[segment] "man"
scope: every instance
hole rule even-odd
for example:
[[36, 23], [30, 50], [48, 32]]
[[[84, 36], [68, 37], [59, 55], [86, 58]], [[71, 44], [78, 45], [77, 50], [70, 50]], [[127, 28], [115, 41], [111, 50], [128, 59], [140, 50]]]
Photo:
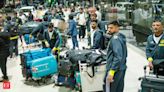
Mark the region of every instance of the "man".
[[152, 23], [153, 33], [155, 34], [150, 35], [147, 40], [146, 53], [147, 59], [149, 63], [149, 66], [152, 70], [153, 66], [152, 62], [157, 59], [164, 59], [164, 38], [163, 25], [161, 21], [160, 20], [156, 20]]
[[77, 16], [77, 18], [79, 29], [79, 38], [81, 41], [81, 37], [84, 38], [85, 38], [85, 31], [86, 27], [85, 29], [86, 23], [86, 19], [85, 14], [83, 8], [80, 8], [80, 12]]
[[44, 21], [35, 28], [33, 30], [30, 35], [31, 39], [33, 37], [31, 36], [37, 37], [37, 39], [41, 40], [43, 36], [44, 31], [49, 27], [47, 26], [51, 23], [49, 22], [48, 21], [48, 16], [44, 16], [43, 19]]
[[49, 47], [50, 48], [54, 51], [59, 48], [61, 43], [61, 39], [59, 33], [58, 34], [56, 27], [55, 29], [53, 25], [51, 22], [48, 26], [48, 29], [44, 31], [43, 36], [43, 37], [45, 41], [45, 47]]
[[103, 33], [98, 27], [97, 20], [93, 20], [95, 21], [91, 21], [91, 29], [92, 27], [91, 32], [91, 48], [94, 49], [104, 49], [105, 48], [104, 45], [104, 40]]
[[[14, 52], [17, 57], [18, 55], [18, 38], [20, 37], [21, 38], [19, 35], [19, 29], [22, 24], [22, 20], [18, 17], [16, 12], [15, 11], [14, 16], [11, 21], [12, 21], [10, 32], [11, 34], [10, 41], [11, 39], [10, 44], [10, 54], [11, 56], [10, 57], [12, 58]], [[22, 43], [22, 38], [21, 41]]]
[[9, 40], [10, 34], [7, 32], [0, 32], [0, 67], [3, 74], [3, 76], [1, 80], [0, 78], [0, 82], [3, 82], [8, 81], [7, 70], [6, 63], [7, 65], [7, 58], [9, 55], [9, 48], [10, 38]]
[[69, 22], [68, 35], [70, 35], [72, 37], [73, 49], [78, 49], [79, 48], [77, 38], [78, 31], [77, 33], [76, 22], [72, 19], [74, 18], [72, 14], [69, 15], [69, 19], [68, 24]]
[[124, 86], [124, 78], [126, 70], [126, 64], [127, 52], [126, 39], [124, 35], [120, 33], [119, 32], [119, 27], [120, 25], [118, 21], [114, 21], [108, 24], [108, 28], [107, 33], [111, 35], [112, 35], [112, 36], [108, 44], [107, 51], [107, 58], [106, 73], [105, 80], [106, 88], [106, 92], [123, 92]]

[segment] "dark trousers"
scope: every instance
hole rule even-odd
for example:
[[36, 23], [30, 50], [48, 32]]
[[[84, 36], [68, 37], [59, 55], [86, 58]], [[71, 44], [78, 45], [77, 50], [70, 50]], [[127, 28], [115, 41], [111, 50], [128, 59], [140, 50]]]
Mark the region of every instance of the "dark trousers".
[[18, 53], [18, 40], [17, 39], [15, 40], [11, 40], [10, 43], [10, 50], [9, 48], [10, 54], [11, 59], [13, 55], [14, 52], [17, 57]]
[[[116, 72], [114, 76], [114, 82], [110, 83], [110, 88], [109, 86], [110, 92], [123, 92], [124, 88], [124, 79], [126, 70], [120, 70]], [[105, 80], [107, 77], [106, 75]], [[105, 84], [106, 84], [106, 83], [105, 82]], [[106, 92], [106, 91], [105, 90], [105, 92]]]
[[91, 36], [88, 36], [87, 41], [88, 39], [88, 46], [91, 46]]
[[80, 25], [79, 30], [79, 38], [82, 38], [80, 37], [84, 38], [85, 36], [85, 32], [86, 34], [85, 29], [86, 29], [84, 25]]
[[0, 67], [3, 74], [4, 79], [5, 79], [9, 78], [7, 76], [7, 66], [6, 68], [7, 61], [7, 57], [3, 56], [0, 56]]
[[72, 36], [73, 49], [76, 49], [74, 48], [79, 46], [78, 45], [77, 36]]

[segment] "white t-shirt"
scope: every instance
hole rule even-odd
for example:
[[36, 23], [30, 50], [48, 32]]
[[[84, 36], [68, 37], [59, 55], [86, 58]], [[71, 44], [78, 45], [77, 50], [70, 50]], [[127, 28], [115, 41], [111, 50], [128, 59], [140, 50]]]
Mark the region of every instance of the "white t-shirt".
[[80, 25], [86, 25], [86, 23], [85, 14], [83, 13], [76, 16], [79, 18], [78, 23]]
[[91, 46], [93, 46], [94, 35], [96, 31], [96, 30], [91, 29]]
[[154, 34], [153, 37], [153, 38], [156, 44], [158, 44], [160, 40], [163, 35], [162, 35], [158, 37], [157, 38]]
[[49, 34], [50, 40], [52, 38], [53, 32], [52, 30], [52, 32], [48, 32]]

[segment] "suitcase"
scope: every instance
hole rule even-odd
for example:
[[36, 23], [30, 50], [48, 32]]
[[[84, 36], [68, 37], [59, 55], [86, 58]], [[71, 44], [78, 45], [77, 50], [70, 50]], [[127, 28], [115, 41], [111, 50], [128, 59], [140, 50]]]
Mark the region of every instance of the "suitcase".
[[30, 44], [38, 41], [34, 38], [35, 37], [30, 38], [30, 34], [26, 34], [25, 33], [24, 38], [26, 44]]
[[52, 55], [51, 54], [51, 49], [47, 48], [45, 49], [39, 49], [33, 50], [29, 50], [21, 54], [20, 55], [21, 61], [22, 71], [23, 77], [26, 77], [26, 79], [30, 77], [31, 77], [32, 73], [31, 75], [31, 67], [33, 60], [48, 56]]
[[75, 75], [74, 76], [76, 81], [76, 85], [75, 86], [76, 90], [81, 92], [81, 81], [80, 72], [75, 72]]
[[148, 72], [146, 70], [147, 66], [144, 66], [144, 77], [139, 78], [139, 80], [143, 80], [141, 82], [141, 91], [139, 92], [164, 92], [164, 76], [159, 76], [155, 74], [151, 73], [150, 73], [148, 76], [146, 72]]
[[75, 78], [71, 76], [67, 77], [66, 76], [58, 75], [58, 77], [57, 84], [54, 85], [56, 85], [69, 87], [73, 89], [75, 88], [75, 82], [76, 84]]
[[147, 76], [143, 78], [142, 77], [141, 88], [141, 92], [164, 92], [164, 78], [159, 78], [161, 77], [157, 78], [156, 76]]
[[36, 79], [46, 76], [57, 73], [58, 71], [57, 65], [58, 67], [57, 62], [54, 56], [53, 55], [49, 55], [51, 56], [48, 56], [41, 58], [33, 60], [32, 63], [31, 67], [33, 68], [31, 68], [32, 74], [32, 78], [35, 79]]

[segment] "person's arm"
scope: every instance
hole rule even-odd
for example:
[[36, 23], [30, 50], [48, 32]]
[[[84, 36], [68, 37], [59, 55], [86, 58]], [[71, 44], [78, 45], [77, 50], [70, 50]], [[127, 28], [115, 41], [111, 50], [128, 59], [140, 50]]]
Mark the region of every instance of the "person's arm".
[[40, 24], [35, 28], [33, 30], [30, 34], [30, 37], [35, 36], [36, 36], [37, 33], [40, 32], [41, 29], [42, 31], [43, 25], [42, 23]]
[[122, 46], [120, 41], [118, 40], [120, 39], [112, 39], [111, 43], [112, 47], [111, 45], [113, 52], [113, 62], [109, 71], [109, 75], [112, 76], [114, 76], [115, 72], [120, 68], [120, 63], [123, 57], [123, 50], [124, 48]]
[[102, 34], [100, 32], [96, 32], [96, 36], [94, 40], [93, 47], [91, 48], [96, 49], [98, 49], [100, 46], [100, 41], [102, 37]]
[[147, 41], [146, 50], [146, 56], [148, 61], [150, 62], [154, 61], [153, 60], [151, 52], [150, 42], [150, 38], [148, 37]]
[[151, 36], [149, 36], [147, 40], [146, 51], [146, 56], [148, 61], [148, 65], [150, 68], [151, 70], [153, 67], [153, 63], [152, 65], [153, 60], [152, 51], [150, 45], [151, 39], [150, 41]]
[[72, 35], [73, 27], [73, 22], [69, 22], [68, 35]]

